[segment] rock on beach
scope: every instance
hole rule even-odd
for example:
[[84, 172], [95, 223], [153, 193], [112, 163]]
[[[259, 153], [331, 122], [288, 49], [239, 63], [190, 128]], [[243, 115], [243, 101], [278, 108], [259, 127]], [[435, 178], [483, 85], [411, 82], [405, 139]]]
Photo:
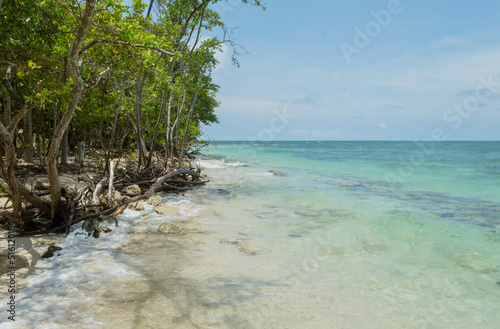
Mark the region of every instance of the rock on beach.
[[163, 198], [159, 195], [155, 194], [156, 195], [151, 196], [147, 201], [148, 204], [153, 206], [157, 206], [161, 203], [162, 199]]
[[139, 186], [135, 184], [134, 185], [130, 185], [126, 187], [121, 191], [126, 194], [137, 195], [141, 194], [141, 190]]
[[171, 234], [179, 233], [180, 231], [179, 225], [178, 227], [177, 225], [170, 223], [165, 223], [160, 225], [157, 231], [160, 233]]
[[164, 204], [160, 204], [154, 208], [155, 212], [162, 215], [171, 215], [175, 216], [180, 214], [179, 213], [177, 209], [173, 207]]

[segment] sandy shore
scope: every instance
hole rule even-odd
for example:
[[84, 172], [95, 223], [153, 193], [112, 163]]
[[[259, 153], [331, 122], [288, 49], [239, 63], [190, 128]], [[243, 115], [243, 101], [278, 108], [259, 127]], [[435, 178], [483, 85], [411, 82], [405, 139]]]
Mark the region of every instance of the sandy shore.
[[[26, 279], [35, 269], [35, 265], [43, 261], [41, 257], [51, 243], [59, 243], [63, 238], [63, 237], [52, 234], [51, 235], [47, 235], [32, 237], [16, 237], [16, 254], [21, 255], [27, 258], [31, 266], [15, 271], [16, 277], [15, 276], [16, 294], [20, 293], [26, 286]], [[1, 275], [0, 282], [0, 299], [10, 294], [8, 290], [10, 279], [8, 273], [6, 273]], [[8, 231], [4, 230], [0, 230], [0, 253], [7, 253], [7, 249], [8, 241], [7, 242]]]

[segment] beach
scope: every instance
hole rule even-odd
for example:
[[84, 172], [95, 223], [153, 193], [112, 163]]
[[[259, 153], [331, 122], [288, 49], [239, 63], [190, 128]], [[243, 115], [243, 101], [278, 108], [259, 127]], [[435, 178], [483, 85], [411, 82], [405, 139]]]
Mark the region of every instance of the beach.
[[[158, 215], [146, 202], [142, 211], [127, 209], [119, 218], [119, 227], [106, 223], [112, 230], [98, 239], [90, 238], [78, 228], [58, 244], [63, 249], [58, 256], [39, 263], [26, 281], [27, 286], [16, 297], [18, 308], [16, 327], [77, 328], [339, 328], [495, 328], [500, 319], [500, 271], [499, 204], [497, 200], [500, 150], [499, 143], [462, 143], [436, 144], [432, 152], [420, 153], [422, 149], [410, 142], [316, 142], [236, 143], [226, 142], [211, 146], [199, 163], [210, 182], [204, 187], [180, 194], [162, 194], [162, 202], [175, 210], [170, 215]], [[425, 154], [425, 160], [411, 170], [400, 158], [407, 159], [413, 154]], [[177, 226], [177, 231], [161, 234], [157, 228], [166, 223]], [[8, 327], [5, 316], [1, 321]]]

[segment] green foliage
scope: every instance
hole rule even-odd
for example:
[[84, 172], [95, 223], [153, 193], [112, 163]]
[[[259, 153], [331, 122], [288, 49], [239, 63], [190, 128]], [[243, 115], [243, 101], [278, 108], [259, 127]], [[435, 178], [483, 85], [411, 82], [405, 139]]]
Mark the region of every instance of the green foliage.
[[[69, 127], [70, 144], [75, 145], [84, 140], [89, 145], [102, 145], [107, 147], [112, 138], [114, 121], [122, 89], [123, 95], [115, 129], [114, 148], [120, 139], [124, 138], [126, 147], [137, 147], [134, 125], [143, 127], [145, 143], [158, 149], [171, 147], [167, 143], [176, 143], [177, 149], [182, 139], [190, 140], [200, 135], [200, 126], [218, 123], [215, 109], [220, 105], [215, 96], [219, 88], [212, 80], [211, 73], [218, 63], [214, 55], [221, 48], [222, 42], [233, 42], [216, 38], [199, 39], [214, 29], [225, 27], [220, 15], [211, 8], [220, 0], [155, 0], [154, 16], [146, 17], [149, 1], [134, 0], [129, 7], [120, 0], [98, 0], [96, 6], [93, 21], [81, 51], [80, 73], [86, 85], [96, 87], [87, 89], [80, 101]], [[0, 73], [4, 78], [9, 67], [12, 71], [11, 82], [18, 95], [31, 102], [33, 111], [33, 133], [41, 137], [42, 141], [50, 139], [54, 129], [68, 105], [74, 85], [68, 71], [68, 58], [71, 46], [80, 25], [80, 20], [86, 1], [64, 0], [3, 0], [0, 12]], [[135, 86], [139, 77], [146, 77], [141, 99], [136, 99]], [[142, 121], [137, 124], [134, 109], [139, 102], [142, 109]], [[260, 1], [242, 0], [243, 3], [265, 8]], [[21, 106], [14, 101], [13, 106], [14, 115]], [[184, 136], [189, 121], [188, 135]], [[138, 154], [132, 154], [133, 159], [137, 160]]]
[[5, 197], [10, 195], [10, 191], [6, 183], [2, 180], [0, 180], [0, 195], [1, 197]]

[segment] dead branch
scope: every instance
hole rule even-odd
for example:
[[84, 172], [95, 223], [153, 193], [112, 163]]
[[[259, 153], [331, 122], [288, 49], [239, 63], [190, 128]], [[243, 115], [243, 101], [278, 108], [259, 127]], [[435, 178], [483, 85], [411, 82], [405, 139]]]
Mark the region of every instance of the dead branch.
[[91, 201], [95, 204], [98, 204], [99, 202], [99, 197], [102, 191], [103, 187], [107, 182], [107, 177], [105, 177], [98, 183], [94, 191], [93, 196], [93, 200]]
[[110, 164], [110, 168], [109, 172], [110, 178], [109, 177], [108, 196], [108, 202], [110, 207], [113, 207], [113, 189], [114, 171], [114, 161], [111, 161]]

